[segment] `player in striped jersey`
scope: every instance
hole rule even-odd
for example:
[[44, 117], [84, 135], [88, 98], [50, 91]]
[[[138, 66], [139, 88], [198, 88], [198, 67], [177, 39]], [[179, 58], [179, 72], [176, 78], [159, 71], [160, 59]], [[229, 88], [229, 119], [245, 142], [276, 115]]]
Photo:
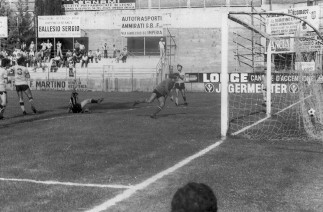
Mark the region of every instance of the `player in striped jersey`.
[[0, 97], [1, 101], [0, 108], [0, 119], [3, 119], [3, 115], [7, 104], [7, 98], [6, 85], [8, 81], [7, 71], [6, 67], [9, 66], [10, 62], [10, 60], [4, 59], [3, 58], [1, 62], [0, 75]]
[[74, 89], [70, 98], [70, 104], [68, 109], [68, 113], [73, 112], [73, 113], [77, 113], [90, 112], [88, 108], [85, 108], [86, 105], [90, 103], [96, 103], [100, 104], [103, 100], [103, 98], [97, 99], [87, 99], [83, 100], [80, 104], [78, 98], [78, 94], [75, 89]]
[[150, 98], [146, 99], [136, 100], [133, 105], [134, 106], [141, 103], [152, 103], [156, 98], [159, 102], [159, 105], [153, 114], [150, 115], [151, 118], [156, 118], [156, 115], [164, 108], [167, 97], [170, 93], [174, 86], [175, 82], [179, 77], [179, 74], [177, 73], [173, 73], [175, 74], [171, 74], [168, 79], [164, 80], [156, 86], [151, 95]]
[[16, 89], [19, 99], [21, 110], [22, 110], [24, 115], [26, 115], [27, 114], [25, 110], [23, 95], [24, 92], [27, 96], [31, 105], [31, 110], [35, 113], [37, 113], [37, 111], [34, 105], [33, 97], [30, 89], [28, 83], [30, 76], [28, 69], [24, 66], [25, 62], [25, 58], [21, 57], [17, 59], [17, 65], [13, 66], [13, 68], [15, 75], [14, 80], [15, 78], [15, 83]]

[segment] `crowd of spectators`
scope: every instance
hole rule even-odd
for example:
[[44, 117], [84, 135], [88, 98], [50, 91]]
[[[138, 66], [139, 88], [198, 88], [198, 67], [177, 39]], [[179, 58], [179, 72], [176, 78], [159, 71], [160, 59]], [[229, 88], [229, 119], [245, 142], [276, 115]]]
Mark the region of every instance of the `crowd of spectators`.
[[[49, 65], [52, 67], [51, 70], [57, 70], [57, 68], [65, 67], [70, 68], [75, 68], [76, 63], [80, 63], [82, 68], [87, 68], [89, 63], [99, 63], [103, 57], [108, 58], [107, 48], [108, 49], [106, 42], [102, 48], [98, 48], [94, 51], [86, 49], [85, 45], [76, 41], [73, 49], [64, 49], [62, 44], [59, 40], [56, 44], [56, 49], [54, 53], [53, 49], [53, 45], [49, 39], [43, 40], [40, 44], [40, 48], [37, 49], [36, 45], [34, 41], [32, 41], [28, 44], [17, 39], [12, 49], [0, 50], [0, 58], [6, 58], [10, 60], [10, 65], [15, 65], [18, 58], [23, 57], [25, 58], [25, 62], [27, 67], [33, 67], [36, 72], [36, 68], [42, 68]], [[113, 62], [119, 63], [119, 61], [125, 63], [127, 59], [128, 53], [127, 49], [125, 46], [122, 51], [118, 50], [113, 44], [113, 52], [110, 56]]]

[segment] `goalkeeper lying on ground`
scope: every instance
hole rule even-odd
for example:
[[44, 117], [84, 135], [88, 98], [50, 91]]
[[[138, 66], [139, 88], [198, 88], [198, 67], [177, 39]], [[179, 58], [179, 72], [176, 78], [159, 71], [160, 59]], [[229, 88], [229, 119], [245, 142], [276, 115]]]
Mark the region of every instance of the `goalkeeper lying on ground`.
[[78, 94], [75, 89], [73, 91], [70, 98], [70, 104], [68, 109], [68, 113], [72, 112], [74, 113], [78, 113], [89, 112], [91, 111], [87, 108], [85, 108], [86, 105], [90, 103], [98, 103], [100, 104], [103, 100], [103, 98], [97, 99], [87, 99], [83, 100], [80, 104], [78, 101]]

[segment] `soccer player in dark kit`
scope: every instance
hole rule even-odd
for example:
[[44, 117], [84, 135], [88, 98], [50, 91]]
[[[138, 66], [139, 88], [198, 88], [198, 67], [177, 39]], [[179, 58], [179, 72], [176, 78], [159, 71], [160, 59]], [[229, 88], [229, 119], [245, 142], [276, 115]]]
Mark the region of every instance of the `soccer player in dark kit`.
[[150, 115], [151, 118], [156, 118], [156, 115], [164, 108], [167, 97], [170, 93], [174, 86], [176, 81], [179, 77], [179, 74], [177, 73], [173, 73], [175, 74], [170, 74], [168, 79], [164, 80], [156, 86], [151, 95], [150, 98], [138, 100], [135, 101], [133, 105], [134, 106], [141, 103], [152, 103], [156, 98], [159, 102], [159, 105], [153, 114]]
[[80, 104], [78, 98], [78, 94], [75, 89], [73, 91], [70, 98], [70, 104], [68, 109], [68, 113], [72, 112], [73, 113], [77, 113], [90, 112], [90, 110], [84, 106], [91, 103], [96, 103], [100, 104], [103, 100], [103, 98], [97, 99], [84, 99]]

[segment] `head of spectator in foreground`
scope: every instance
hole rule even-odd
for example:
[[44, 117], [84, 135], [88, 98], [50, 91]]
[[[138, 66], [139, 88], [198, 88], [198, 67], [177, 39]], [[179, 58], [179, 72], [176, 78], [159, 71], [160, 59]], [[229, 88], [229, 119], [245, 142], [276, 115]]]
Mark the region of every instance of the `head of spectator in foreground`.
[[173, 197], [171, 204], [171, 212], [217, 212], [218, 207], [217, 206], [217, 200], [211, 188], [206, 185], [202, 183], [199, 183], [191, 182], [178, 189]]
[[10, 59], [6, 58], [3, 58], [1, 61], [1, 67], [5, 68], [10, 67], [10, 61], [11, 63]]

